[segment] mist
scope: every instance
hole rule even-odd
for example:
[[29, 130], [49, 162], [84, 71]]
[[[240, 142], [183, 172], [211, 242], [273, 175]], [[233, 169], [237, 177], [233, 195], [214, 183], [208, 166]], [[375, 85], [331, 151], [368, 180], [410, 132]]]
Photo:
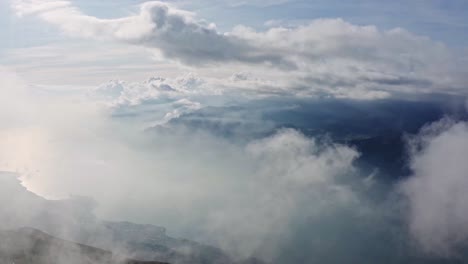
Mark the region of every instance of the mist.
[[[333, 137], [325, 135], [309, 136], [294, 128], [275, 128], [269, 133], [255, 133], [253, 137], [245, 137], [249, 130], [227, 138], [203, 129], [194, 129], [187, 125], [171, 125], [170, 120], [155, 122], [175, 110], [171, 102], [181, 100], [177, 98], [154, 103], [161, 111], [154, 116], [143, 111], [134, 118], [115, 116], [116, 111], [122, 111], [122, 105], [109, 104], [99, 99], [89, 102], [89, 94], [54, 91], [27, 85], [12, 73], [1, 71], [5, 85], [0, 90], [3, 98], [14, 98], [16, 104], [1, 104], [2, 112], [18, 113], [13, 123], [9, 115], [1, 116], [2, 134], [0, 141], [1, 170], [14, 172], [35, 199], [20, 199], [20, 204], [5, 204], [3, 229], [31, 226], [70, 240], [85, 242], [133, 257], [139, 256], [121, 244], [111, 235], [112, 226], [101, 221], [128, 221], [166, 227], [157, 234], [168, 240], [167, 235], [186, 238], [221, 248], [232, 258], [238, 260], [253, 256], [273, 263], [323, 261], [328, 263], [357, 262], [371, 262], [385, 258], [388, 263], [410, 260], [414, 263], [457, 258], [456, 248], [465, 247], [463, 200], [453, 189], [463, 188], [463, 162], [451, 162], [450, 178], [439, 176], [448, 173], [436, 162], [443, 162], [442, 157], [463, 157], [463, 139], [466, 128], [464, 123], [442, 121], [426, 127], [409, 138], [407, 163], [411, 171], [408, 179], [391, 185], [379, 179], [379, 170], [365, 171], [355, 163], [361, 155], [355, 146], [334, 142]], [[46, 204], [55, 200], [62, 204], [61, 209], [52, 209], [55, 227], [39, 216], [55, 207]], [[255, 122], [255, 130], [271, 130], [272, 123], [257, 116], [244, 122]], [[437, 187], [440, 191], [427, 193], [426, 189]], [[252, 126], [243, 126], [241, 121], [240, 129], [247, 129]], [[373, 254], [362, 255], [363, 250]], [[451, 142], [459, 147], [450, 148]], [[441, 203], [429, 202], [434, 198]]]

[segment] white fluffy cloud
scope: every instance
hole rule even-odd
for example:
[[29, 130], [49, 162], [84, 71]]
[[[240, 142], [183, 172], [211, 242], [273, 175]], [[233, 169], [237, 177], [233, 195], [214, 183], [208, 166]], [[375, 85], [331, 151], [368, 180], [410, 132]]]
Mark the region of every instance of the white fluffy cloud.
[[403, 29], [380, 30], [373, 26], [363, 26], [353, 25], [340, 19], [319, 19], [294, 28], [275, 27], [262, 32], [242, 26], [236, 27], [232, 32], [220, 33], [214, 25], [196, 18], [195, 14], [175, 8], [165, 3], [157, 2], [149, 2], [142, 4], [139, 13], [119, 19], [101, 19], [84, 14], [69, 1], [37, 0], [15, 0], [13, 6], [19, 15], [33, 14], [58, 27], [67, 34], [76, 37], [109, 40], [147, 47], [162, 54], [167, 59], [179, 61], [189, 65], [201, 65], [211, 70], [221, 64], [230, 63], [228, 68], [254, 72], [260, 78], [269, 80], [274, 83], [279, 81], [287, 84], [282, 86], [282, 91], [276, 87], [260, 86], [275, 93], [282, 92], [303, 96], [325, 96], [363, 98], [380, 98], [401, 93], [437, 92], [466, 94], [466, 73], [463, 69], [466, 63], [442, 44], [411, 33]]
[[[353, 167], [352, 163], [358, 155], [356, 151], [345, 146], [320, 143], [313, 139], [308, 138], [293, 130], [284, 130], [273, 136], [260, 140], [251, 142], [246, 147], [235, 152], [240, 156], [233, 158], [237, 162], [242, 161], [242, 163], [230, 164], [229, 168], [236, 168], [234, 175], [226, 171], [219, 176], [225, 178], [229, 183], [223, 186], [216, 186], [222, 196], [214, 198], [220, 203], [207, 212], [207, 219], [202, 225], [202, 230], [214, 238], [215, 243], [241, 254], [252, 253], [252, 250], [259, 250], [267, 244], [279, 243], [281, 237], [291, 234], [288, 226], [297, 215], [305, 212], [311, 217], [321, 217], [320, 213], [329, 210], [342, 206], [360, 207], [358, 197], [348, 185], [338, 183], [343, 179], [353, 179]], [[308, 206], [302, 207], [307, 200]], [[268, 237], [273, 240], [266, 243]], [[229, 149], [230, 155], [234, 153]]]
[[115, 106], [124, 105], [132, 106], [141, 104], [147, 101], [161, 100], [162, 101], [171, 101], [184, 96], [188, 96], [201, 93], [208, 93], [211, 91], [200, 91], [199, 87], [203, 84], [203, 80], [191, 73], [189, 73], [178, 77], [170, 79], [161, 77], [152, 77], [145, 81], [130, 83], [118, 80], [113, 80], [107, 83], [105, 83], [90, 91], [90, 95], [104, 100], [106, 102], [108, 102]]
[[139, 82], [129, 83], [124, 81], [114, 80], [103, 84], [88, 92], [89, 99], [102, 103], [118, 113], [119, 111], [124, 113], [134, 111], [138, 116], [152, 109], [150, 118], [146, 120], [146, 126], [151, 127], [166, 124], [171, 120], [185, 114], [201, 109], [204, 105], [190, 98], [194, 96], [205, 95], [212, 95], [214, 91], [207, 89], [200, 91], [200, 87], [205, 81], [190, 73], [185, 75], [170, 79], [159, 77], [152, 77], [143, 82]]
[[413, 174], [402, 186], [404, 192], [409, 200], [409, 218], [410, 230], [424, 251], [444, 256], [459, 254], [457, 250], [468, 244], [468, 192], [468, 165], [466, 161], [468, 154], [468, 124], [464, 122], [455, 122], [448, 119], [444, 119], [424, 128], [420, 134], [412, 140], [413, 154], [411, 161], [411, 167]]

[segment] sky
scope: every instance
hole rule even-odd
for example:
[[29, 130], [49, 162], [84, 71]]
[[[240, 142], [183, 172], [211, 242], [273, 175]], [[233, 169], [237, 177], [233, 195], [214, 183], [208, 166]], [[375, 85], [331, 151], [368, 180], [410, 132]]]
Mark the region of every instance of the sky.
[[[189, 11], [196, 15], [196, 19], [215, 24], [219, 34], [229, 33], [241, 25], [262, 32], [274, 27], [295, 27], [308, 24], [316, 19], [341, 19], [347, 23], [358, 26], [374, 26], [381, 32], [399, 28], [405, 29], [415, 35], [428, 37], [433, 42], [445, 45], [456, 54], [465, 57], [468, 43], [465, 32], [467, 25], [465, 1], [363, 1], [301, 1], [203, 1], [168, 1], [171, 6]], [[0, 30], [4, 40], [0, 45], [0, 59], [3, 65], [9, 65], [35, 82], [46, 84], [75, 84], [66, 81], [80, 79], [83, 84], [98, 85], [113, 77], [135, 81], [140, 80], [149, 75], [176, 75], [181, 71], [190, 72], [198, 70], [193, 67], [188, 68], [172, 63], [169, 68], [166, 60], [155, 59], [154, 52], [133, 44], [105, 39], [96, 40], [84, 39], [63, 29], [41, 20], [39, 13], [19, 15], [20, 11], [12, 7], [11, 1], [1, 1]], [[103, 19], [109, 19], [123, 17], [138, 13], [140, 1], [92, 1], [82, 0], [69, 3], [84, 14]], [[44, 56], [39, 70], [37, 66], [26, 63], [38, 56]], [[83, 68], [91, 64], [99, 71], [85, 76]], [[58, 78], [55, 74], [58, 70], [67, 72], [67, 78]], [[118, 72], [113, 66], [118, 63], [122, 69]]]
[[95, 213], [99, 218], [165, 226], [172, 234], [217, 246], [234, 256], [254, 256], [276, 263], [307, 263], [323, 258], [337, 264], [349, 259], [356, 263], [372, 263], [385, 258], [391, 263], [442, 263], [467, 259], [463, 249], [468, 246], [466, 179], [468, 67], [468, 2], [460, 0], [369, 1], [215, 0], [178, 1], [0, 0], [0, 171], [15, 172], [28, 190], [48, 199], [64, 199], [72, 195], [92, 197], [98, 205]]

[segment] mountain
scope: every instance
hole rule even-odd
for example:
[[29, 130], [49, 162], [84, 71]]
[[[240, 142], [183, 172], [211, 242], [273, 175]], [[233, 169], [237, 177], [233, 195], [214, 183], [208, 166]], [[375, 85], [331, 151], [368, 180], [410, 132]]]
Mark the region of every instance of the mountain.
[[[14, 261], [14, 263], [41, 263], [39, 262], [28, 262], [28, 256], [40, 256], [45, 259], [50, 258], [59, 259], [63, 256], [75, 256], [78, 252], [85, 251], [86, 261], [76, 263], [115, 263], [110, 261], [113, 252], [118, 252], [121, 256], [157, 263], [152, 261], [160, 261], [175, 264], [224, 264], [235, 263], [232, 259], [220, 249], [185, 239], [172, 238], [166, 234], [165, 228], [152, 225], [145, 225], [126, 222], [114, 222], [97, 219], [93, 212], [96, 203], [91, 199], [84, 197], [73, 197], [63, 200], [47, 200], [29, 191], [23, 187], [15, 174], [0, 172], [0, 229], [18, 231], [3, 231], [0, 235], [0, 247], [9, 246], [5, 241], [11, 241], [15, 244], [30, 240], [34, 247], [27, 250], [18, 255], [20, 260], [27, 262]], [[51, 248], [54, 253], [42, 255], [43, 248]], [[90, 256], [103, 259], [106, 261], [91, 262], [97, 260]], [[145, 263], [132, 261], [126, 263]]]
[[0, 231], [0, 264], [27, 264], [31, 263], [38, 264], [127, 264], [168, 264], [162, 262], [152, 261], [148, 262], [129, 259], [125, 259], [112, 253], [112, 252], [60, 239], [56, 238], [38, 230], [30, 228], [22, 228], [16, 230]]

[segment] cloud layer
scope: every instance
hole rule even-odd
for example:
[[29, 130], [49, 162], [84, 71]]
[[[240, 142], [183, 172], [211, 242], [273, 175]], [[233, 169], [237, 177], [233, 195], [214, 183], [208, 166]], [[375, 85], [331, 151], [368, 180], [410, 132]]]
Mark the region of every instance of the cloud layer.
[[139, 13], [119, 19], [101, 19], [84, 14], [69, 1], [36, 0], [32, 1], [16, 0], [12, 5], [19, 16], [35, 15], [59, 28], [65, 33], [71, 36], [120, 42], [145, 47], [163, 55], [166, 59], [180, 61], [187, 65], [209, 67], [229, 63], [230, 68], [248, 70], [259, 78], [283, 84], [280, 89], [274, 86], [260, 86], [276, 92], [284, 92], [302, 96], [306, 95], [361, 98], [381, 98], [401, 93], [424, 93], [433, 92], [465, 94], [466, 75], [463, 69], [463, 54], [455, 54], [442, 44], [399, 28], [388, 30], [380, 30], [373, 26], [354, 25], [340, 19], [319, 19], [292, 28], [282, 27], [274, 27], [262, 32], [239, 25], [230, 32], [222, 33], [217, 30], [215, 25], [196, 18], [195, 14], [171, 6], [161, 2], [148, 2], [141, 5]]
[[[0, 88], [0, 93], [12, 89], [29, 91], [14, 99], [16, 103], [27, 102], [32, 113], [19, 118], [24, 123], [13, 125], [2, 117], [4, 127], [0, 141], [0, 170], [19, 171], [25, 185], [32, 190], [52, 198], [63, 198], [71, 194], [93, 197], [99, 204], [97, 212], [101, 218], [113, 220], [128, 220], [141, 223], [151, 223], [167, 227], [170, 234], [187, 237], [222, 247], [237, 257], [256, 255], [268, 259], [275, 259], [284, 254], [282, 242], [285, 237], [295, 237], [294, 222], [298, 219], [314, 219], [319, 222], [328, 217], [332, 218], [346, 208], [353, 208], [350, 214], [363, 215], [369, 210], [361, 191], [366, 189], [368, 185], [358, 177], [353, 162], [359, 155], [355, 149], [325, 140], [310, 138], [292, 129], [282, 130], [269, 136], [241, 143], [191, 129], [176, 128], [167, 132], [160, 130], [141, 131], [138, 118], [123, 119], [111, 117], [116, 108], [108, 108], [100, 104], [90, 104], [73, 95], [60, 95], [46, 90], [36, 95], [30, 94], [31, 88], [6, 73], [2, 75], [12, 85]], [[164, 80], [154, 80], [157, 89], [164, 88]], [[162, 90], [169, 93], [179, 88], [173, 84], [173, 89], [166, 88]], [[3, 105], [5, 111], [15, 111], [13, 106]], [[124, 102], [126, 107], [132, 106]]]
[[[463, 162], [466, 132], [466, 124], [440, 123], [425, 129], [413, 143], [411, 168], [415, 174], [401, 186], [405, 196], [393, 198], [393, 186], [380, 183], [378, 171], [366, 176], [355, 162], [360, 154], [355, 148], [332, 142], [330, 138], [308, 137], [294, 129], [276, 130], [263, 121], [240, 128], [256, 130], [262, 125], [270, 133], [237, 141], [188, 126], [171, 126], [171, 120], [176, 120], [179, 115], [218, 103], [228, 109], [239, 105], [216, 100], [216, 90], [200, 89], [208, 82], [193, 75], [171, 79], [155, 78], [139, 83], [115, 81], [97, 88], [87, 94], [61, 93], [26, 84], [5, 69], [1, 69], [0, 76], [7, 85], [0, 87], [0, 98], [11, 98], [16, 104], [5, 102], [0, 105], [1, 113], [16, 113], [14, 120], [9, 114], [1, 115], [0, 170], [18, 171], [27, 188], [53, 198], [62, 198], [72, 194], [93, 197], [99, 204], [97, 211], [99, 217], [112, 220], [128, 220], [140, 223], [151, 223], [167, 227], [170, 235], [182, 236], [219, 246], [236, 256], [257, 256], [279, 263], [291, 262], [304, 263], [326, 258], [332, 263], [341, 263], [346, 259], [360, 264], [384, 258], [390, 263], [401, 260], [425, 263], [426, 255], [419, 257], [410, 245], [408, 238], [411, 234], [425, 251], [450, 256], [454, 248], [466, 246], [463, 185], [465, 187]], [[261, 116], [241, 115], [229, 111], [215, 116], [221, 122], [231, 119], [246, 121], [257, 118], [264, 121]], [[232, 83], [250, 81], [250, 74], [240, 73], [228, 79]], [[356, 101], [356, 121], [368, 108], [359, 106]], [[278, 102], [265, 100], [266, 108], [278, 110]], [[149, 123], [160, 126], [142, 131], [142, 124]], [[408, 213], [401, 209], [406, 202], [410, 205]], [[308, 111], [331, 111], [319, 107]], [[405, 217], [408, 221], [410, 233], [406, 233]], [[374, 254], [361, 254], [364, 250]]]

